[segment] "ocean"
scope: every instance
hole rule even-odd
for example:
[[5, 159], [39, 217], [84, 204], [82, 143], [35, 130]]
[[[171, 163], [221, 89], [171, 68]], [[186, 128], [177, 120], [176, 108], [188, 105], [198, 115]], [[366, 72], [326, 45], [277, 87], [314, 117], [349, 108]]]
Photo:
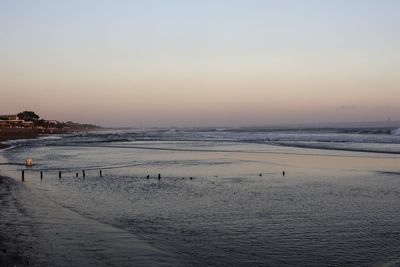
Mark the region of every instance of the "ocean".
[[[252, 128], [163, 129], [115, 129], [85, 133], [41, 137], [37, 139], [8, 141], [12, 148], [1, 151], [1, 175], [11, 177], [19, 187], [14, 196], [21, 215], [4, 213], [0, 220], [0, 225], [7, 225], [8, 233], [19, 232], [25, 238], [30, 237], [30, 265], [129, 266], [400, 266], [400, 130], [395, 128], [340, 128], [282, 129]], [[33, 158], [34, 166], [28, 169], [23, 164], [27, 157]], [[18, 230], [19, 225], [29, 225], [28, 229]], [[25, 181], [21, 184], [21, 170]]]

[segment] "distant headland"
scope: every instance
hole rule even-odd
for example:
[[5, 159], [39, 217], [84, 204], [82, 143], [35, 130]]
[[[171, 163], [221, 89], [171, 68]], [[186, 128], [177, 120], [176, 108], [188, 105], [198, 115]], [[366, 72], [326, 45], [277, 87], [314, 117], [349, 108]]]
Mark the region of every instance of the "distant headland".
[[[15, 139], [34, 138], [41, 134], [59, 134], [76, 132], [97, 130], [101, 128], [100, 126], [89, 124], [83, 124], [70, 121], [64, 122], [56, 120], [50, 120], [44, 119], [32, 111], [24, 111], [17, 114], [5, 115], [0, 115], [0, 142], [6, 140]], [[0, 143], [0, 148], [8, 147], [5, 145]]]

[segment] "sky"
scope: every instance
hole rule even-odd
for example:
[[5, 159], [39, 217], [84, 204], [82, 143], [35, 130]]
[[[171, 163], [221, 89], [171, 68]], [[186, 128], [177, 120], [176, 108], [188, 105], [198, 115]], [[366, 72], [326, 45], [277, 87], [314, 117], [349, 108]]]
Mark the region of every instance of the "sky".
[[400, 120], [400, 15], [400, 1], [381, 0], [309, 1], [227, 0], [168, 0], [116, 1], [88, 0], [84, 1], [0, 0], [0, 113], [7, 114], [31, 109], [46, 119], [70, 120], [107, 126], [143, 127], [228, 126], [262, 125], [294, 123], [368, 121]]

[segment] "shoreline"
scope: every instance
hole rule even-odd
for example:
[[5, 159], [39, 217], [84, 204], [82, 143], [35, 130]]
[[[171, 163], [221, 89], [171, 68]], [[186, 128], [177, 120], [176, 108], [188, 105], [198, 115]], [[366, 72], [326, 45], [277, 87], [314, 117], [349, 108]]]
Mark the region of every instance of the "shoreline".
[[97, 129], [58, 129], [54, 128], [40, 129], [32, 128], [34, 129], [20, 128], [0, 128], [0, 150], [7, 148], [11, 146], [3, 142], [11, 140], [26, 139], [33, 139], [43, 135], [54, 135], [67, 134], [81, 132], [92, 131]]
[[[36, 138], [42, 134], [52, 134], [53, 132], [54, 131], [39, 129], [35, 129], [15, 128], [0, 128], [0, 149], [2, 149], [10, 147], [10, 145], [4, 143], [5, 141], [21, 139], [31, 139]], [[55, 134], [60, 134], [64, 132], [56, 131]]]
[[[392, 159], [348, 158], [333, 156], [260, 154], [224, 154], [199, 156], [191, 152], [177, 157], [173, 161], [164, 153], [137, 150], [134, 160], [145, 161], [150, 165], [137, 166], [121, 171], [107, 171], [105, 178], [100, 178], [97, 172], [89, 173], [85, 179], [75, 177], [74, 173], [68, 174], [60, 180], [54, 175], [45, 176], [42, 183], [36, 174], [31, 180], [29, 172], [25, 183], [19, 182], [19, 173], [3, 174], [11, 179], [10, 183], [0, 185], [0, 266], [26, 265], [33, 266], [146, 266], [259, 265], [297, 265], [319, 266], [342, 265], [379, 266], [394, 259], [396, 264], [398, 227], [397, 196], [399, 181], [394, 174], [378, 173], [376, 169], [387, 172], [396, 172], [398, 168], [397, 160]], [[125, 160], [126, 151], [93, 150], [89, 154], [83, 146], [80, 152], [62, 151], [77, 156], [76, 160], [85, 164], [94, 161], [104, 164], [109, 160], [101, 155], [108, 153], [115, 159]], [[167, 160], [170, 167], [156, 169], [164, 175], [162, 180], [153, 179], [147, 180], [144, 175], [155, 163]], [[356, 246], [365, 240], [365, 236], [370, 237], [368, 247]], [[59, 150], [46, 147], [43, 152], [50, 155]], [[190, 173], [195, 179], [180, 179]], [[372, 228], [365, 229], [364, 224], [357, 221], [368, 223]], [[250, 151], [257, 145], [246, 146]], [[280, 175], [284, 168], [286, 176]], [[48, 161], [47, 166], [56, 166]], [[361, 233], [354, 236], [347, 233]], [[323, 208], [328, 212], [319, 212]]]

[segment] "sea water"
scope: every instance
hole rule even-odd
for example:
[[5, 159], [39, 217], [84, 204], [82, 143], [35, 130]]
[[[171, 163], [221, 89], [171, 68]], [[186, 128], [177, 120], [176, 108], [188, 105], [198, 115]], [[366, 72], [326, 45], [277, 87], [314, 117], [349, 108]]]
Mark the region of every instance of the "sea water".
[[[247, 266], [383, 266], [400, 264], [400, 164], [400, 136], [390, 130], [359, 132], [353, 130], [285, 131], [272, 131], [256, 129], [214, 129], [147, 130], [123, 129], [10, 142], [16, 147], [2, 152], [8, 163], [1, 171], [19, 181], [21, 169], [25, 169], [25, 187], [41, 197], [41, 203], [48, 201], [58, 209], [64, 209], [71, 213], [130, 233], [143, 242], [169, 255], [182, 265]], [[136, 259], [115, 257], [115, 265], [128, 265]], [[20, 165], [28, 157], [33, 157], [34, 167], [27, 169]], [[39, 171], [44, 172], [44, 179], [40, 179]]]

